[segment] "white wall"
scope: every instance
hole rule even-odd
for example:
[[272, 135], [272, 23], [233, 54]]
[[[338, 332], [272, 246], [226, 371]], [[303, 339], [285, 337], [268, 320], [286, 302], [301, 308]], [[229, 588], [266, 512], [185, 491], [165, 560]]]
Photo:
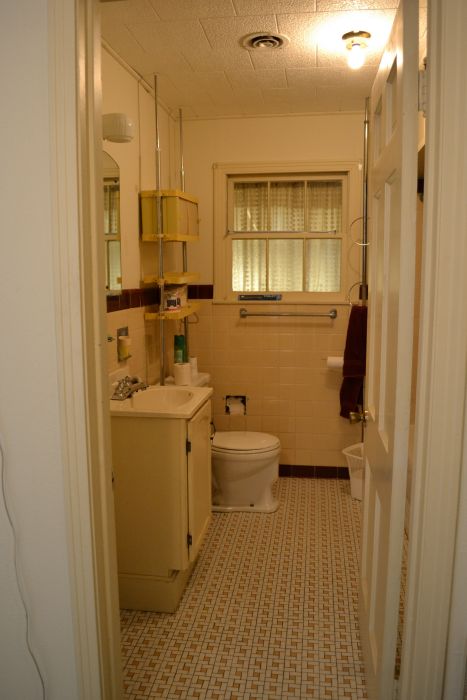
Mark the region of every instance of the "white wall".
[[14, 566], [14, 549], [16, 541], [17, 563], [29, 613], [30, 639], [45, 677], [48, 699], [72, 700], [79, 695], [75, 654], [71, 600], [72, 592], [66, 538], [67, 525], [56, 348], [56, 328], [52, 232], [54, 224], [51, 207], [51, 176], [49, 90], [48, 2], [44, 0], [18, 0], [13, 3], [2, 3], [0, 11], [2, 38], [0, 45], [2, 112], [2, 154], [0, 165], [2, 252], [0, 259], [0, 327], [2, 332], [0, 371], [0, 431], [4, 454], [3, 473], [8, 501], [16, 532], [15, 543], [7, 520], [4, 501], [0, 494], [0, 694], [2, 698], [31, 700], [42, 697], [40, 683], [26, 644], [25, 614], [19, 597]]
[[184, 157], [186, 176], [186, 190], [199, 197], [200, 229], [200, 243], [189, 247], [188, 258], [190, 268], [201, 272], [200, 283], [208, 284], [213, 282], [213, 182], [212, 165], [217, 162], [239, 163], [293, 161], [311, 162], [326, 161], [361, 161], [363, 154], [363, 115], [327, 114], [326, 115], [225, 119], [186, 121], [184, 125]]

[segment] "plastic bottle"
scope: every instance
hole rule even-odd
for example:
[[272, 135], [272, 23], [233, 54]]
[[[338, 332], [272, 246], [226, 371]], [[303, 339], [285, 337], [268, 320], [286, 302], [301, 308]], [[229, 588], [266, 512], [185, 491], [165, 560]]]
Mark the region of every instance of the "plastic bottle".
[[185, 335], [174, 335], [174, 363], [181, 363], [185, 362], [186, 350]]

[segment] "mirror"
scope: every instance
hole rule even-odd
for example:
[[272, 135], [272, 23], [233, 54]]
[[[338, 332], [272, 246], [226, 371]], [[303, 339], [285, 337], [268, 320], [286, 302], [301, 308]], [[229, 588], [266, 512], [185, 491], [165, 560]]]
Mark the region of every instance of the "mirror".
[[104, 226], [105, 248], [106, 270], [106, 286], [107, 294], [115, 294], [120, 292], [122, 288], [121, 265], [120, 220], [120, 173], [118, 164], [109, 154], [103, 151], [103, 176], [104, 198]]

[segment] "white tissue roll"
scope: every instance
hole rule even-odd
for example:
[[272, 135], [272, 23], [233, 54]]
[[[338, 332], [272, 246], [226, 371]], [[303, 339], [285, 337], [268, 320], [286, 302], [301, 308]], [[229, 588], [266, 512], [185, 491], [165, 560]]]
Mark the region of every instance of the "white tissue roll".
[[131, 357], [130, 353], [131, 347], [131, 338], [128, 336], [118, 336], [117, 343], [117, 348], [119, 361], [123, 361]]
[[343, 357], [341, 356], [331, 356], [327, 357], [327, 368], [332, 369], [342, 369], [343, 367]]
[[198, 374], [198, 372], [197, 357], [190, 357], [189, 359], [189, 363], [191, 367], [191, 371], [192, 377], [196, 377]]
[[244, 403], [239, 399], [233, 397], [227, 399], [227, 405], [228, 411], [230, 415], [242, 415], [242, 416], [246, 414], [246, 408]]
[[174, 363], [174, 381], [175, 385], [184, 386], [191, 384], [191, 367], [190, 363]]

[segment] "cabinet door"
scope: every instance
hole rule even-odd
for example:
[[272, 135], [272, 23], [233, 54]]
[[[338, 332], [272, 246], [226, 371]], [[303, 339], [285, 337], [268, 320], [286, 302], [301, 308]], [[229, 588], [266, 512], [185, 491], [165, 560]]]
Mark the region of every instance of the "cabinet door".
[[187, 468], [188, 472], [188, 512], [189, 534], [191, 538], [191, 544], [189, 548], [189, 561], [194, 561], [198, 553], [211, 518], [211, 448], [210, 435], [211, 405], [209, 400], [188, 423], [188, 439], [191, 444], [191, 450], [188, 454]]

